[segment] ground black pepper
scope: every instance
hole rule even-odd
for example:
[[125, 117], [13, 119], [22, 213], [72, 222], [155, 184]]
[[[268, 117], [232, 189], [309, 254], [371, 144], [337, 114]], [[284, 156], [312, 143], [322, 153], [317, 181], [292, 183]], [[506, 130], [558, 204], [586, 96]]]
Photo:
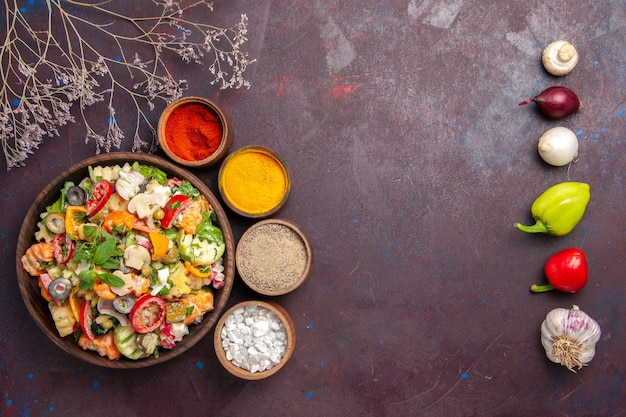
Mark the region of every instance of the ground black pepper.
[[241, 239], [238, 255], [238, 265], [240, 273], [244, 275], [251, 285], [269, 293], [278, 293], [287, 289], [299, 281], [305, 272], [308, 260], [308, 255], [305, 243], [297, 232], [287, 225], [276, 223], [265, 223], [251, 230]]

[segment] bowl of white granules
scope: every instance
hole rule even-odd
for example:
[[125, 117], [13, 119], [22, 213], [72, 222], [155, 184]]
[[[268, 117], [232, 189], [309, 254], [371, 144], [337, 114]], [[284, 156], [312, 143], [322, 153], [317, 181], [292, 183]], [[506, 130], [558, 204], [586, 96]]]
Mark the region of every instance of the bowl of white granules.
[[272, 301], [251, 300], [238, 303], [225, 312], [218, 322], [215, 328], [214, 339], [215, 352], [220, 362], [228, 372], [237, 377], [247, 380], [260, 380], [273, 375], [277, 372], [287, 363], [294, 351], [296, 338], [294, 323], [286, 310], [278, 304]]

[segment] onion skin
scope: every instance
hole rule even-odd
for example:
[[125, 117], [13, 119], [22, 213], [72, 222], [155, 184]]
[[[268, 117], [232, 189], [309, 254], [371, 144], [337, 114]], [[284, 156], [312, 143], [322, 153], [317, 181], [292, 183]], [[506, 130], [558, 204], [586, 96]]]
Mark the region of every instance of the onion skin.
[[562, 86], [555, 86], [548, 88], [536, 96], [520, 103], [519, 104], [520, 106], [535, 102], [543, 115], [551, 119], [560, 119], [571, 115], [582, 109], [582, 104], [576, 94], [571, 90]]

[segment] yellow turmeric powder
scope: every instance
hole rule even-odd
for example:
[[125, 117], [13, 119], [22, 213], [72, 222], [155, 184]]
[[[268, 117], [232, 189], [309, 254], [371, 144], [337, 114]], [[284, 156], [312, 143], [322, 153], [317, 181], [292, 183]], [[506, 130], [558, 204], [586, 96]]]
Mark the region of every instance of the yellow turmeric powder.
[[219, 186], [223, 197], [236, 212], [253, 217], [260, 217], [266, 215], [282, 205], [290, 189], [290, 178], [286, 168], [267, 148], [249, 146], [243, 148], [239, 151], [229, 156], [222, 166], [219, 176]]

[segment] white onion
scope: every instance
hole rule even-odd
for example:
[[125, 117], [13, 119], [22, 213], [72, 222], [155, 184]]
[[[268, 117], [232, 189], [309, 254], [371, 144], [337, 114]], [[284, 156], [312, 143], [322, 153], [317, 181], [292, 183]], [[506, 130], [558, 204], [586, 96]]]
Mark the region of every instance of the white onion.
[[574, 132], [567, 128], [563, 127], [555, 127], [546, 131], [540, 138], [538, 144], [538, 151], [542, 159], [549, 164], [555, 166], [563, 166], [568, 164], [574, 160], [578, 154], [578, 140]]

